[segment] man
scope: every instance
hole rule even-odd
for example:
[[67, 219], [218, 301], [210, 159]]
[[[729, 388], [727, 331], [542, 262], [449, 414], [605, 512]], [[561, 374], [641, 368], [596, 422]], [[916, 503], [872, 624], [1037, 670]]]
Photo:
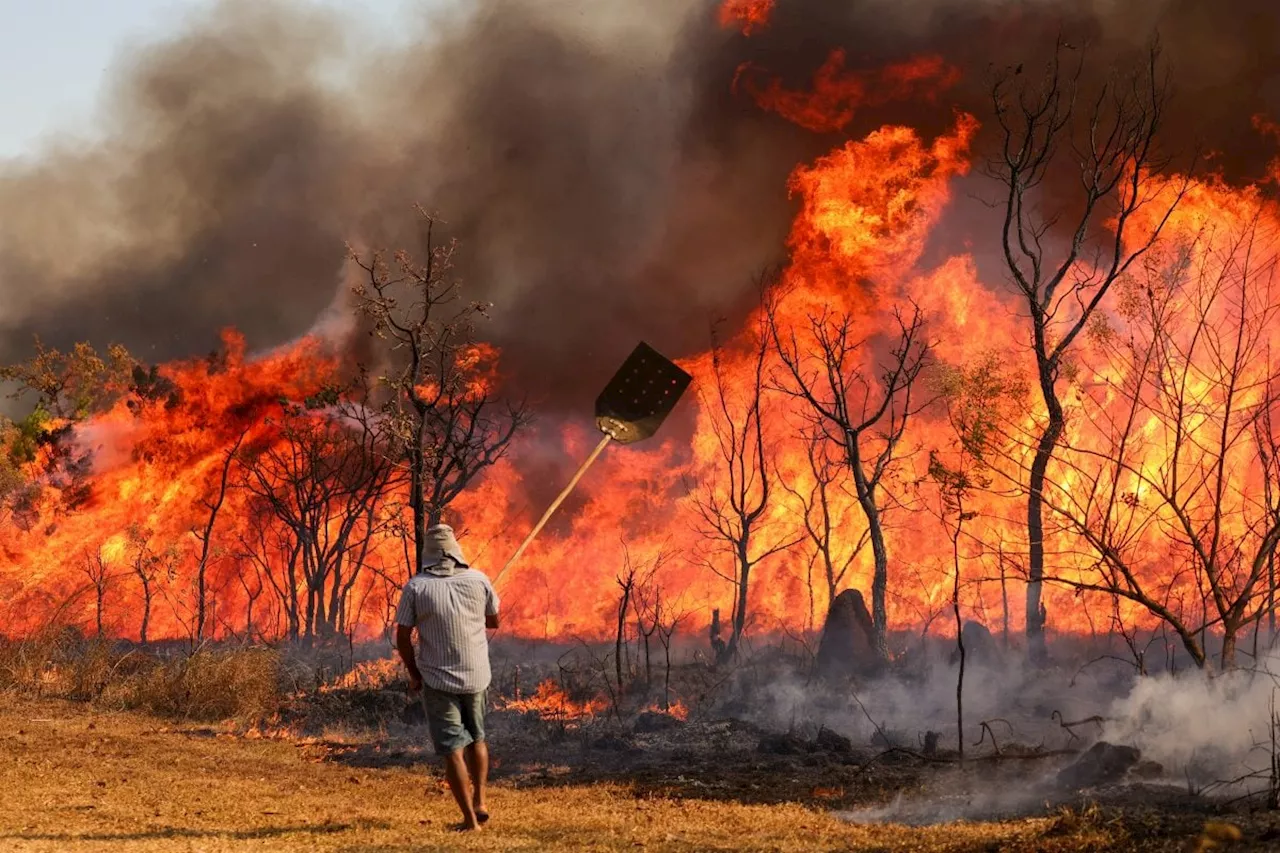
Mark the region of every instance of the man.
[[[469, 567], [449, 525], [438, 525], [428, 529], [420, 571], [403, 588], [397, 612], [397, 648], [410, 676], [410, 693], [420, 691], [436, 753], [444, 757], [447, 782], [463, 816], [462, 830], [478, 830], [489, 818], [486, 805], [488, 757], [484, 728], [485, 695], [491, 679], [486, 629], [497, 629], [499, 599], [486, 575]], [[416, 626], [420, 643], [415, 657], [411, 634]]]

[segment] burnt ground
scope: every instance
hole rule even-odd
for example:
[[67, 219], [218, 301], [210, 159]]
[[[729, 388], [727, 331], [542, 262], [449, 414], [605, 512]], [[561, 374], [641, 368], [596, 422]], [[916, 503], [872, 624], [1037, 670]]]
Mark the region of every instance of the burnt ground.
[[[853, 823], [927, 825], [959, 820], [996, 821], [1058, 814], [1063, 833], [1079, 822], [1103, 826], [1138, 845], [1198, 836], [1206, 826], [1230, 842], [1238, 828], [1250, 849], [1280, 849], [1280, 814], [1259, 807], [1256, 799], [1213, 798], [1194, 792], [1159, 767], [1140, 761], [1082, 785], [1060, 782], [1059, 773], [1080, 761], [1091, 742], [1086, 738], [1062, 747], [1004, 741], [997, 747], [971, 748], [962, 766], [955, 751], [938, 748], [928, 755], [918, 747], [887, 744], [882, 730], [863, 743], [826, 727], [779, 729], [737, 718], [710, 716], [685, 722], [654, 712], [618, 716], [608, 712], [587, 720], [544, 719], [536, 713], [495, 710], [487, 717], [495, 783], [516, 788], [566, 788], [603, 782], [627, 786], [637, 798], [665, 798], [770, 805], [793, 803], [828, 812]], [[424, 726], [404, 722], [405, 695], [394, 690], [327, 691], [286, 712], [285, 717], [313, 734], [297, 739], [298, 747], [308, 759], [355, 768], [409, 768], [429, 778], [428, 787], [444, 783]]]

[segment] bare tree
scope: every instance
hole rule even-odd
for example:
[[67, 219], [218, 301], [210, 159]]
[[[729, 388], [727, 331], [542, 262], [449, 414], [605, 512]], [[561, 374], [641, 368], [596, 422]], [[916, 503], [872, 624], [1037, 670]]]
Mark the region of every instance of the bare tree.
[[777, 303], [772, 303], [769, 312], [771, 336], [787, 375], [779, 388], [809, 405], [815, 426], [838, 453], [852, 477], [855, 494], [865, 519], [874, 559], [872, 611], [876, 651], [882, 660], [888, 660], [887, 627], [888, 550], [884, 534], [885, 479], [900, 458], [900, 444], [910, 418], [924, 407], [916, 393], [917, 381], [929, 358], [930, 348], [924, 337], [924, 321], [918, 306], [913, 305], [909, 320], [896, 307], [892, 313], [899, 331], [882, 364], [874, 365], [869, 339], [857, 336], [858, 321], [852, 314], [829, 311], [810, 316], [804, 331], [784, 328], [778, 320]]
[[104, 623], [105, 601], [113, 575], [101, 547], [90, 554], [89, 550], [83, 554], [81, 567], [82, 571], [88, 579], [95, 592], [95, 615], [96, 637], [101, 640], [104, 635]]
[[[1060, 381], [1068, 355], [1115, 282], [1154, 244], [1188, 185], [1172, 186], [1157, 176], [1168, 164], [1157, 144], [1163, 125], [1170, 88], [1161, 70], [1159, 45], [1152, 46], [1145, 64], [1131, 74], [1111, 78], [1090, 98], [1080, 92], [1085, 53], [1059, 41], [1043, 75], [1021, 75], [1022, 66], [997, 75], [989, 91], [1003, 145], [987, 164], [987, 174], [1002, 186], [996, 207], [1003, 213], [1001, 240], [1005, 264], [1026, 309], [1044, 415], [1034, 442], [1034, 456], [1027, 481], [1028, 583], [1026, 597], [1026, 632], [1032, 661], [1046, 660], [1042, 591], [1045, 569], [1044, 492], [1048, 469], [1066, 425]], [[1159, 207], [1152, 225], [1143, 230], [1135, 220], [1151, 206]], [[1067, 192], [1066, 169], [1074, 174], [1074, 198]], [[1063, 178], [1062, 186], [1045, 187], [1047, 179]]]
[[757, 564], [795, 545], [800, 539], [777, 536], [763, 540], [766, 513], [772, 505], [777, 472], [766, 444], [762, 410], [769, 339], [763, 317], [742, 354], [741, 360], [728, 364], [729, 357], [712, 329], [711, 376], [698, 385], [698, 394], [718, 451], [715, 469], [694, 495], [694, 503], [707, 550], [700, 559], [709, 570], [732, 584], [734, 596], [729, 641], [716, 649], [719, 663], [735, 659], [749, 615], [751, 575]]
[[795, 485], [784, 483], [784, 487], [793, 495], [800, 507], [802, 524], [809, 546], [808, 568], [810, 576], [807, 580], [810, 602], [809, 622], [812, 629], [815, 619], [815, 606], [812, 573], [814, 565], [821, 567], [828, 606], [834, 601], [848, 573], [869, 542], [870, 528], [863, 527], [856, 540], [851, 542], [839, 511], [843, 496], [848, 494], [848, 467], [831, 456], [830, 447], [822, 430], [814, 430], [805, 439], [807, 461], [812, 483], [807, 493]]
[[299, 561], [303, 541], [284, 525], [280, 524], [270, 502], [262, 499], [251, 498], [247, 505], [248, 518], [238, 535], [237, 555], [241, 562], [251, 564], [257, 577], [264, 578], [271, 589], [284, 619], [283, 635], [292, 640], [300, 639], [302, 627], [302, 607], [300, 597]]
[[248, 432], [247, 428], [240, 432], [232, 446], [225, 451], [223, 461], [218, 471], [217, 478], [212, 494], [201, 499], [201, 503], [205, 511], [205, 521], [203, 525], [192, 529], [192, 533], [200, 544], [196, 568], [195, 586], [196, 592], [195, 643], [203, 642], [206, 621], [207, 589], [207, 575], [209, 563], [213, 552], [213, 534], [218, 515], [225, 501], [231, 480], [230, 475], [236, 455]]
[[139, 633], [140, 643], [145, 645], [149, 638], [149, 630], [155, 596], [160, 589], [157, 584], [162, 574], [172, 581], [177, 558], [176, 550], [171, 548], [163, 552], [156, 552], [152, 546], [153, 531], [138, 523], [133, 523], [126, 532], [126, 538], [131, 567], [141, 586], [143, 599]]
[[393, 427], [393, 459], [407, 471], [413, 520], [414, 561], [410, 573], [420, 564], [427, 528], [440, 522], [444, 510], [479, 473], [504, 458], [515, 435], [532, 420], [525, 403], [501, 403], [497, 397], [496, 351], [476, 340], [476, 325], [487, 316], [490, 304], [463, 301], [461, 284], [453, 276], [454, 241], [435, 242], [436, 218], [419, 209], [424, 225], [424, 258], [419, 262], [402, 250], [389, 259], [381, 251], [363, 258], [353, 250], [350, 257], [367, 275], [353, 290], [361, 313], [371, 321], [374, 335], [386, 343], [388, 364], [379, 370], [379, 411]]
[[376, 505], [386, 496], [396, 469], [384, 449], [383, 440], [373, 420], [356, 421], [330, 413], [287, 404], [280, 413], [280, 439], [247, 445], [241, 454], [242, 486], [270, 511], [290, 542], [285, 549], [291, 553], [296, 542], [296, 561], [289, 564], [301, 567], [305, 600], [300, 622], [304, 638], [336, 636], [344, 631], [346, 602], [362, 564], [351, 559], [375, 532]]
[[[1280, 315], [1274, 286], [1276, 258], [1264, 250], [1255, 220], [1238, 235], [1205, 235], [1166, 264], [1148, 264], [1129, 284], [1125, 309], [1128, 335], [1102, 334], [1102, 344], [1112, 346], [1116, 383], [1099, 394], [1122, 402], [1115, 414], [1100, 403], [1091, 409], [1096, 440], [1069, 445], [1070, 454], [1062, 454], [1077, 482], [1071, 492], [1051, 492], [1050, 508], [1088, 547], [1094, 570], [1082, 577], [1053, 578], [1075, 588], [1117, 596], [1137, 604], [1172, 628], [1197, 666], [1208, 666], [1207, 633], [1211, 628], [1222, 634], [1221, 667], [1234, 667], [1238, 633], [1265, 613], [1269, 596], [1263, 587], [1280, 539], [1280, 519], [1269, 499], [1275, 476], [1277, 377], [1267, 351], [1271, 330]], [[1186, 600], [1191, 589], [1197, 590], [1199, 601]]]

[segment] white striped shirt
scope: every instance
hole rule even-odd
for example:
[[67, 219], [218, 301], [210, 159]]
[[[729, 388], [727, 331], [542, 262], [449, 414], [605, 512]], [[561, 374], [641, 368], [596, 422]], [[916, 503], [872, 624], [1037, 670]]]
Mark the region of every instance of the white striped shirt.
[[458, 694], [480, 693], [489, 687], [491, 676], [485, 619], [498, 613], [499, 599], [488, 578], [481, 572], [467, 568], [448, 575], [421, 571], [403, 587], [397, 612], [397, 624], [404, 627], [417, 627], [419, 641], [417, 661], [425, 684], [439, 691]]

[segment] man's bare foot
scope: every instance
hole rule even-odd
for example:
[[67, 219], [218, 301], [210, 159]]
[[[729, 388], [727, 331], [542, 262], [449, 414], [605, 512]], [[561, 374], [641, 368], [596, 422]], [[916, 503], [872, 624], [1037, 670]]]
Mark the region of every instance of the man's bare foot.
[[477, 820], [473, 820], [465, 821], [458, 824], [454, 825], [453, 830], [459, 832], [478, 831], [482, 828], [481, 823]]
[[487, 811], [482, 807], [477, 806], [475, 810], [477, 822], [481, 825], [486, 824], [489, 820], [490, 817]]

